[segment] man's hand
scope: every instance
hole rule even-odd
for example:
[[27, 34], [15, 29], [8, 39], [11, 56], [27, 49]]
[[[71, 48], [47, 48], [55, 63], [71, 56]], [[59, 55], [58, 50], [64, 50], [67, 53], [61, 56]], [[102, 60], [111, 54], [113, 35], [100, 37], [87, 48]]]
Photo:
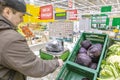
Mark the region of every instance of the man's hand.
[[62, 59], [58, 59], [59, 64], [60, 68], [63, 64], [63, 60]]

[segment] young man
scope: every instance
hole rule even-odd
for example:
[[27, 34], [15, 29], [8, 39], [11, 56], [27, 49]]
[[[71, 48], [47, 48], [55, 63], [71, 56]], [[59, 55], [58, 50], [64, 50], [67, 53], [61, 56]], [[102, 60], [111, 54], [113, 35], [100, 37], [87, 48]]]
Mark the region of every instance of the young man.
[[43, 60], [39, 58], [32, 52], [28, 46], [26, 41], [24, 37], [19, 34], [16, 30], [16, 26], [23, 21], [23, 16], [29, 13], [26, 13], [26, 6], [24, 1], [22, 0], [0, 0], [0, 80], [25, 80], [26, 78], [26, 76], [37, 77], [41, 77], [53, 72], [54, 71], [55, 71], [58, 66], [62, 66], [63, 65], [63, 61], [61, 59], [55, 60]]

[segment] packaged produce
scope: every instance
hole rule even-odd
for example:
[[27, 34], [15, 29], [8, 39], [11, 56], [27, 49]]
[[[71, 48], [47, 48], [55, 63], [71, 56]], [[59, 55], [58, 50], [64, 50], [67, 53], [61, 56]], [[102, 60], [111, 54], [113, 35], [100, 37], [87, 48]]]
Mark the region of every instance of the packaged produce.
[[62, 41], [54, 40], [49, 42], [46, 44], [46, 50], [52, 52], [59, 52], [64, 50], [64, 45], [63, 47]]

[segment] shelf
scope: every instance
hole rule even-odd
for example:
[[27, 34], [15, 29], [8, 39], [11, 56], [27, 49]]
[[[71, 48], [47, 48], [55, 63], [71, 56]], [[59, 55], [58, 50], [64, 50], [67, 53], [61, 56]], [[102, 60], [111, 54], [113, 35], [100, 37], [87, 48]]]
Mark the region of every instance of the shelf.
[[107, 24], [105, 23], [91, 23], [94, 24]]
[[45, 47], [46, 42], [40, 42], [38, 43], [29, 45], [29, 46], [32, 51], [38, 51], [42, 48]]

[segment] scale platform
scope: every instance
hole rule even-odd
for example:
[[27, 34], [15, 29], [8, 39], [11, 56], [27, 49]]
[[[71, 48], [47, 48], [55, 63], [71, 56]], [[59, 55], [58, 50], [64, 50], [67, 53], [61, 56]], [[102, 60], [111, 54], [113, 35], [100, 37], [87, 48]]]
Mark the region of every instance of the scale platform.
[[67, 59], [70, 53], [69, 49], [65, 48], [63, 51], [59, 52], [51, 52], [46, 50], [46, 48], [42, 48], [41, 50], [40, 48], [40, 57], [45, 60], [59, 59], [62, 59], [64, 61]]

